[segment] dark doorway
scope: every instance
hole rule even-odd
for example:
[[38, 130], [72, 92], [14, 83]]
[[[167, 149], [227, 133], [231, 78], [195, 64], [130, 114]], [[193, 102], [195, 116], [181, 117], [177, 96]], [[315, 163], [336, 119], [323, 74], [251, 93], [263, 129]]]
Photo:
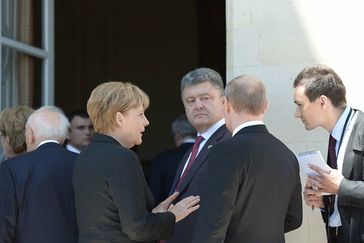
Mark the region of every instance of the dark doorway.
[[149, 159], [155, 154], [160, 151], [173, 146], [173, 141], [170, 132], [170, 125], [174, 118], [185, 111], [180, 99], [179, 81], [185, 73], [195, 68], [203, 66], [210, 67], [218, 71], [225, 77], [225, 41], [226, 37], [225, 20], [225, 1], [211, 0], [195, 0], [175, 1], [159, 0], [155, 1], [85, 0], [63, 0], [55, 2], [55, 82], [55, 93], [56, 105], [64, 109], [66, 113], [79, 108], [85, 108], [87, 100], [92, 89], [102, 82], [113, 80], [129, 81], [139, 86], [150, 96], [151, 105], [146, 113], [150, 123], [143, 138], [143, 143], [138, 149], [139, 156], [143, 159]]

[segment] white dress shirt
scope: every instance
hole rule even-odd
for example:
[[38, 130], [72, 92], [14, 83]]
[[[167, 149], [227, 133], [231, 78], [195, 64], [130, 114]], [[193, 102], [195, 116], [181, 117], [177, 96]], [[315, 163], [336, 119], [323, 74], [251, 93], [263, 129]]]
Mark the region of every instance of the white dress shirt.
[[[221, 119], [207, 130], [206, 132], [202, 133], [198, 132], [197, 136], [201, 136], [205, 139], [200, 143], [199, 147], [198, 152], [196, 156], [196, 158], [203, 147], [206, 143], [209, 138], [223, 125], [225, 124], [225, 119]], [[191, 152], [185, 163], [184, 167], [180, 176], [180, 178], [183, 174], [186, 168], [190, 158], [191, 154]]]

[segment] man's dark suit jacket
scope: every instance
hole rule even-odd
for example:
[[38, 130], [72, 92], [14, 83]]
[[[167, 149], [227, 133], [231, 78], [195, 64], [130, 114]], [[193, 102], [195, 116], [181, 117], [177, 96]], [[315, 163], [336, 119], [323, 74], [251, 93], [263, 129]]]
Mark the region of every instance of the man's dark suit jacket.
[[232, 138], [214, 147], [208, 157], [207, 175], [201, 197], [201, 205], [192, 243], [242, 243], [285, 243], [284, 233], [300, 227], [302, 220], [302, 210], [301, 185], [299, 173], [299, 166], [295, 156], [284, 144], [269, 133], [264, 125], [254, 125], [242, 129]]
[[18, 156], [3, 162], [0, 169], [0, 243], [70, 243], [77, 242], [77, 226], [72, 183], [72, 171], [77, 154], [68, 151], [60, 145], [55, 143], [50, 142], [39, 146], [36, 150]]
[[[231, 137], [231, 135], [227, 129], [225, 125], [223, 125], [207, 140], [204, 146], [199, 153], [196, 158], [192, 166], [189, 170], [185, 177], [181, 182], [177, 190], [180, 194], [176, 200], [175, 203], [186, 197], [193, 195], [195, 196], [200, 194], [202, 187], [202, 182], [205, 178], [206, 167], [207, 165], [206, 160], [209, 153], [212, 147], [217, 144]], [[196, 218], [198, 214], [198, 210], [197, 210], [181, 221], [176, 224], [175, 232], [172, 239], [166, 242], [171, 243], [187, 243], [191, 242], [194, 230]], [[173, 193], [186, 161], [188, 159], [191, 149], [185, 154], [177, 170], [173, 185], [170, 193]], [[201, 201], [201, 204], [205, 203]]]
[[[342, 173], [344, 177], [340, 185], [338, 195], [338, 207], [343, 229], [345, 243], [364, 243], [364, 168], [364, 113], [358, 111], [358, 116], [349, 139], [345, 152]], [[326, 223], [327, 221], [327, 214], [323, 213], [323, 217]], [[325, 207], [327, 211], [328, 204], [326, 203]]]
[[169, 194], [178, 166], [186, 152], [192, 147], [193, 143], [187, 142], [189, 143], [182, 143], [179, 147], [175, 148], [162, 152], [155, 156], [155, 157], [152, 161], [152, 163], [149, 180], [149, 185], [152, 192], [154, 196], [156, 204], [158, 204], [167, 198]]
[[73, 177], [75, 196], [77, 217], [79, 229], [79, 243], [111, 243], [153, 242], [151, 241], [170, 237], [173, 233], [175, 221], [175, 216], [169, 212], [155, 214], [151, 212], [154, 207], [154, 199], [145, 179], [143, 173], [140, 163], [135, 153], [129, 149], [123, 147], [113, 138], [109, 136], [100, 134], [95, 134], [89, 146], [81, 152], [76, 161]]

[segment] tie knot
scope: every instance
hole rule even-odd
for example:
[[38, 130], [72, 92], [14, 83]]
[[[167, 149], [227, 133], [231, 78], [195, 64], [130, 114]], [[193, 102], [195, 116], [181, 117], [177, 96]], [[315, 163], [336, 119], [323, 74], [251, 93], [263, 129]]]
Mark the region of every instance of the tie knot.
[[336, 140], [330, 133], [329, 142], [329, 146], [335, 146], [336, 144]]
[[200, 136], [197, 136], [195, 140], [195, 144], [198, 145], [204, 140], [204, 137]]

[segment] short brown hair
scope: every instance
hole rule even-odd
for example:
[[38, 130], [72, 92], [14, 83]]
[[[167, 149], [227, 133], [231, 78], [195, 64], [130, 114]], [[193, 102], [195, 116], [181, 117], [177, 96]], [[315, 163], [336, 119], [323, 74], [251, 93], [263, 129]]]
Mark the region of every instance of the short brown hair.
[[26, 151], [25, 128], [26, 123], [29, 117], [33, 112], [34, 110], [27, 106], [18, 106], [14, 107], [6, 108], [0, 113], [0, 132], [3, 137], [8, 137], [10, 146], [15, 154], [18, 154]]
[[256, 77], [252, 75], [242, 75], [237, 77], [232, 80], [226, 85], [225, 92], [226, 97], [232, 105], [233, 109], [237, 112], [245, 112], [249, 114], [255, 115], [259, 115], [264, 113], [266, 108], [267, 101], [265, 87], [263, 83]]
[[202, 67], [203, 68], [198, 68], [191, 71], [185, 75], [182, 79], [180, 83], [181, 95], [182, 96], [185, 88], [193, 85], [197, 85], [201, 83], [208, 82], [220, 91], [221, 95], [224, 95], [224, 84], [222, 79], [219, 73], [213, 69]]
[[118, 112], [124, 113], [132, 108], [135, 108], [141, 105], [143, 106], [144, 110], [149, 106], [149, 98], [147, 94], [139, 88], [131, 83], [118, 81], [109, 81], [101, 84], [94, 89], [91, 94], [88, 100], [87, 105], [87, 111], [93, 124], [95, 132], [104, 133], [111, 130], [116, 127], [115, 115]]
[[303, 69], [297, 76], [294, 82], [294, 88], [301, 86], [305, 87], [305, 94], [312, 103], [314, 101], [322, 95], [324, 95], [329, 98], [334, 107], [338, 108], [346, 105], [346, 90], [344, 85], [340, 77], [331, 68], [326, 65], [322, 64], [315, 64], [317, 65], [308, 66]]

